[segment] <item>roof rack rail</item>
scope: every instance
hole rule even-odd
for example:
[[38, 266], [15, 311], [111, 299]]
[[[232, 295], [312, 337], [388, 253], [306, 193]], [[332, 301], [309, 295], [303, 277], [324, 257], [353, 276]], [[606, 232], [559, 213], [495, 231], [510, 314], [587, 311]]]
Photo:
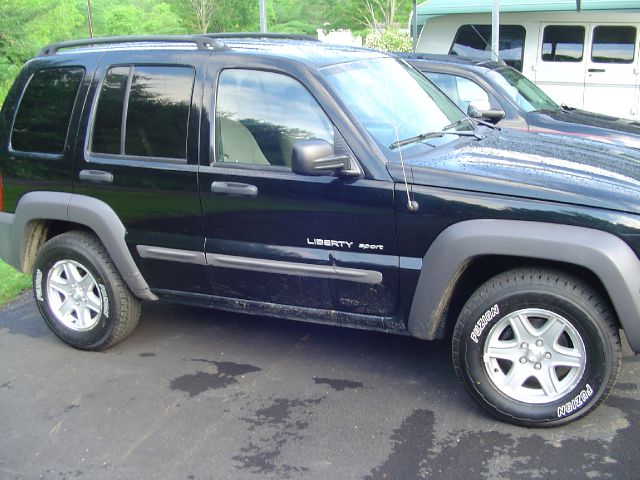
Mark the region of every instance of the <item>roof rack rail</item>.
[[178, 43], [188, 43], [195, 44], [198, 50], [225, 49], [225, 47], [210, 37], [199, 35], [188, 36], [174, 35], [163, 36], [151, 35], [146, 36], [121, 36], [92, 38], [59, 42], [45, 46], [39, 53], [40, 56], [49, 56], [57, 54], [62, 49], [89, 46], [130, 43], [148, 43], [155, 42]]
[[203, 37], [215, 39], [241, 39], [245, 38], [250, 39], [279, 39], [303, 41], [312, 41], [319, 42], [319, 40], [312, 36], [304, 34], [298, 34], [258, 32], [231, 32], [229, 33], [210, 33], [202, 34]]

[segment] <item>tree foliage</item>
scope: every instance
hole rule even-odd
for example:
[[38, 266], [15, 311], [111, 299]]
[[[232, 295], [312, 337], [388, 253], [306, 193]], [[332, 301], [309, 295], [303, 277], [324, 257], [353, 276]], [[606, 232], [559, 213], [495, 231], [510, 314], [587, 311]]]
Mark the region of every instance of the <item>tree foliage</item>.
[[[91, 0], [94, 36], [145, 34], [176, 34], [230, 31], [257, 31], [259, 27], [259, 0]], [[53, 42], [88, 37], [87, 0], [0, 0], [0, 103], [22, 65], [45, 45]], [[313, 34], [320, 28], [327, 30], [344, 28], [359, 32], [369, 28], [396, 28], [407, 23], [411, 3], [407, 0], [267, 0], [268, 30], [276, 32]]]
[[386, 29], [384, 30], [375, 30], [366, 36], [364, 45], [367, 47], [388, 52], [407, 52], [412, 50], [413, 44], [411, 37], [406, 33], [402, 31], [390, 29]]

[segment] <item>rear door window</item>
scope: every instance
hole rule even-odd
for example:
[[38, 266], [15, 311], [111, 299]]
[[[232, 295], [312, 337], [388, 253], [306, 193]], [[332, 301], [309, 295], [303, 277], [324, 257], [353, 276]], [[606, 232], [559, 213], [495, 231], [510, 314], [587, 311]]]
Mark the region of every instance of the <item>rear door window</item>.
[[[451, 54], [469, 58], [491, 59], [491, 40], [492, 30], [491, 25], [462, 25], [457, 32], [449, 52]], [[522, 70], [522, 64], [526, 31], [524, 27], [520, 25], [500, 25], [499, 55], [507, 64], [520, 71]]]
[[79, 87], [84, 75], [84, 69], [77, 67], [71, 68], [58, 68], [44, 69], [36, 72], [30, 80], [21, 99], [15, 119], [11, 136], [11, 148], [17, 151], [50, 154], [63, 154], [69, 127], [69, 123]]
[[172, 66], [118, 66], [108, 70], [102, 85], [94, 122], [91, 147], [92, 153], [179, 160], [186, 160], [187, 132], [195, 72], [192, 67]]
[[596, 26], [593, 31], [593, 38], [591, 54], [591, 60], [595, 63], [619, 63], [624, 64], [632, 63], [635, 55], [636, 33], [636, 28], [629, 26]]
[[549, 25], [544, 28], [543, 35], [542, 60], [548, 62], [581, 62], [583, 58], [585, 35], [585, 27], [581, 26], [559, 25]]

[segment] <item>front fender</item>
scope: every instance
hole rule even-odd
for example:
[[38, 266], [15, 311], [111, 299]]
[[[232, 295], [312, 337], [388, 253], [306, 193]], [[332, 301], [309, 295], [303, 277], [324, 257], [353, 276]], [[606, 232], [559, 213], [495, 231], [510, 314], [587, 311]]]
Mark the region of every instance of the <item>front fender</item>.
[[597, 230], [581, 227], [535, 222], [504, 220], [470, 220], [458, 223], [447, 228], [437, 237], [423, 258], [423, 265], [409, 316], [408, 331], [417, 338], [434, 339], [445, 317], [446, 310], [457, 282], [467, 266], [474, 258], [490, 255], [509, 256], [561, 262], [575, 265], [588, 269], [598, 277], [606, 289], [633, 352], [640, 352], [640, 261], [631, 248], [621, 239], [611, 234]]

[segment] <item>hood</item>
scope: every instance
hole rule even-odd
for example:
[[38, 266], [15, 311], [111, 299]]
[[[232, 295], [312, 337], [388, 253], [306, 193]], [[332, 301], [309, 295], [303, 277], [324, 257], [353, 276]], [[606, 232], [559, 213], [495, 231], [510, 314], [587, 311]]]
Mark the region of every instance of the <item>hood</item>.
[[[423, 185], [522, 197], [636, 213], [640, 213], [640, 150], [570, 137], [546, 134], [533, 134], [502, 130], [498, 131], [488, 131], [484, 139], [462, 138], [426, 154], [405, 157], [405, 163], [411, 170], [413, 183]], [[389, 168], [394, 178], [398, 175], [393, 168]]]
[[532, 112], [528, 116], [538, 118], [534, 123], [541, 127], [586, 137], [591, 139], [630, 146], [636, 148], [640, 148], [640, 124], [636, 121], [614, 117], [582, 110], [566, 109]]

